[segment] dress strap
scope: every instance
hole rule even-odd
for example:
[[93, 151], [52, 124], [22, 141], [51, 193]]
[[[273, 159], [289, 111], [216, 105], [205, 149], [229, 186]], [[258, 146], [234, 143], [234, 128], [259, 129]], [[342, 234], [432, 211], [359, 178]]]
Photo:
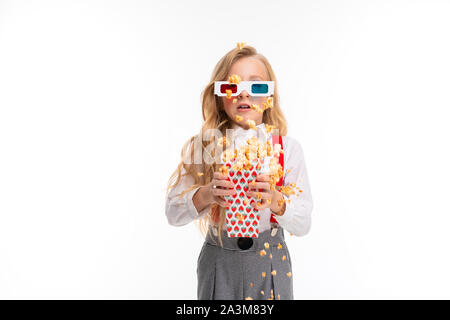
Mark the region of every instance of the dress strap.
[[[276, 185], [279, 186], [283, 186], [284, 170], [284, 152], [279, 154], [278, 160], [283, 170], [283, 176], [277, 181]], [[276, 144], [280, 144], [281, 146], [281, 150], [283, 150], [283, 141], [282, 136], [278, 135], [272, 135], [272, 142], [273, 148]], [[271, 213], [270, 223], [273, 224], [278, 224], [278, 223], [274, 216], [274, 213]]]

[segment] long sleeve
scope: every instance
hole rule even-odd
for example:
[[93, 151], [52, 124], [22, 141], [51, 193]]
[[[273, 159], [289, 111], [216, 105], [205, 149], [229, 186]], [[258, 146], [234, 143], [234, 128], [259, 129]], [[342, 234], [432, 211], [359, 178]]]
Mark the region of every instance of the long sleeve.
[[292, 234], [298, 236], [303, 236], [307, 234], [311, 227], [311, 214], [313, 207], [313, 202], [308, 177], [303, 151], [299, 142], [293, 138], [284, 136], [283, 138], [285, 161], [285, 167], [284, 186], [294, 183], [303, 191], [299, 193], [298, 189], [294, 189], [297, 193], [288, 197], [284, 195], [285, 200], [290, 199], [291, 202], [286, 201], [286, 208], [284, 214], [281, 216], [275, 215], [275, 218], [279, 224], [279, 225]]
[[[194, 205], [192, 198], [196, 192], [200, 187], [195, 188], [186, 193], [182, 196], [176, 196], [193, 185], [193, 180], [191, 176], [187, 175], [181, 177], [178, 185], [172, 189], [170, 191], [166, 198], [165, 211], [166, 216], [170, 225], [177, 226], [183, 226], [201, 217], [208, 212], [211, 206], [208, 206], [200, 212], [198, 212]], [[186, 172], [183, 167], [181, 173], [184, 174]]]

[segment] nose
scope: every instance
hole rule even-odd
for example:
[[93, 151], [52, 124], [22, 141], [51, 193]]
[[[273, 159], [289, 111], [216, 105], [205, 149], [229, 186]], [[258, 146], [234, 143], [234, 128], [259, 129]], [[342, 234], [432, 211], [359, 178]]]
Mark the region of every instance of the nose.
[[247, 97], [249, 97], [249, 93], [248, 95], [247, 91], [243, 90], [239, 95], [240, 98]]

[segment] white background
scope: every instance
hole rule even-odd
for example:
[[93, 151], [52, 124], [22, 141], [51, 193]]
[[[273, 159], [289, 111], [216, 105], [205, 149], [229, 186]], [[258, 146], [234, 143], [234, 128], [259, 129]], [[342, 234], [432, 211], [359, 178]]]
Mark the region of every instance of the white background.
[[241, 40], [253, 46], [270, 60], [278, 80], [282, 109], [288, 120], [288, 135], [297, 138], [303, 147], [314, 201], [311, 233], [303, 237], [286, 236], [293, 259], [294, 299], [450, 299], [449, 214], [448, 187], [450, 179], [449, 125], [450, 89], [449, 1], [246, 1], [242, 2], [202, 1], [0, 1], [0, 299], [196, 299], [196, 263], [203, 238], [194, 224], [178, 227], [169, 226], [164, 213], [165, 189], [169, 176], [178, 164], [183, 143], [201, 128], [200, 94], [218, 60]]

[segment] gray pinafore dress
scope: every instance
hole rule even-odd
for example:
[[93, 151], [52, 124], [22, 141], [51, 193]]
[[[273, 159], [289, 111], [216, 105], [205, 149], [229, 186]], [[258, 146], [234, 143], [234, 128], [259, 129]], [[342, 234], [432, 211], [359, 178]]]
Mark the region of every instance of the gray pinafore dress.
[[225, 230], [222, 236], [223, 247], [219, 246], [218, 238], [213, 234], [218, 232], [211, 229], [208, 233], [198, 258], [197, 267], [197, 274], [198, 282], [197, 295], [199, 300], [241, 300], [245, 299], [260, 300], [278, 300], [293, 299], [292, 270], [290, 255], [284, 239], [284, 233], [282, 228], [272, 226], [272, 229], [260, 233], [258, 238], [252, 238], [254, 244], [245, 251], [238, 246], [238, 238], [229, 238]]

